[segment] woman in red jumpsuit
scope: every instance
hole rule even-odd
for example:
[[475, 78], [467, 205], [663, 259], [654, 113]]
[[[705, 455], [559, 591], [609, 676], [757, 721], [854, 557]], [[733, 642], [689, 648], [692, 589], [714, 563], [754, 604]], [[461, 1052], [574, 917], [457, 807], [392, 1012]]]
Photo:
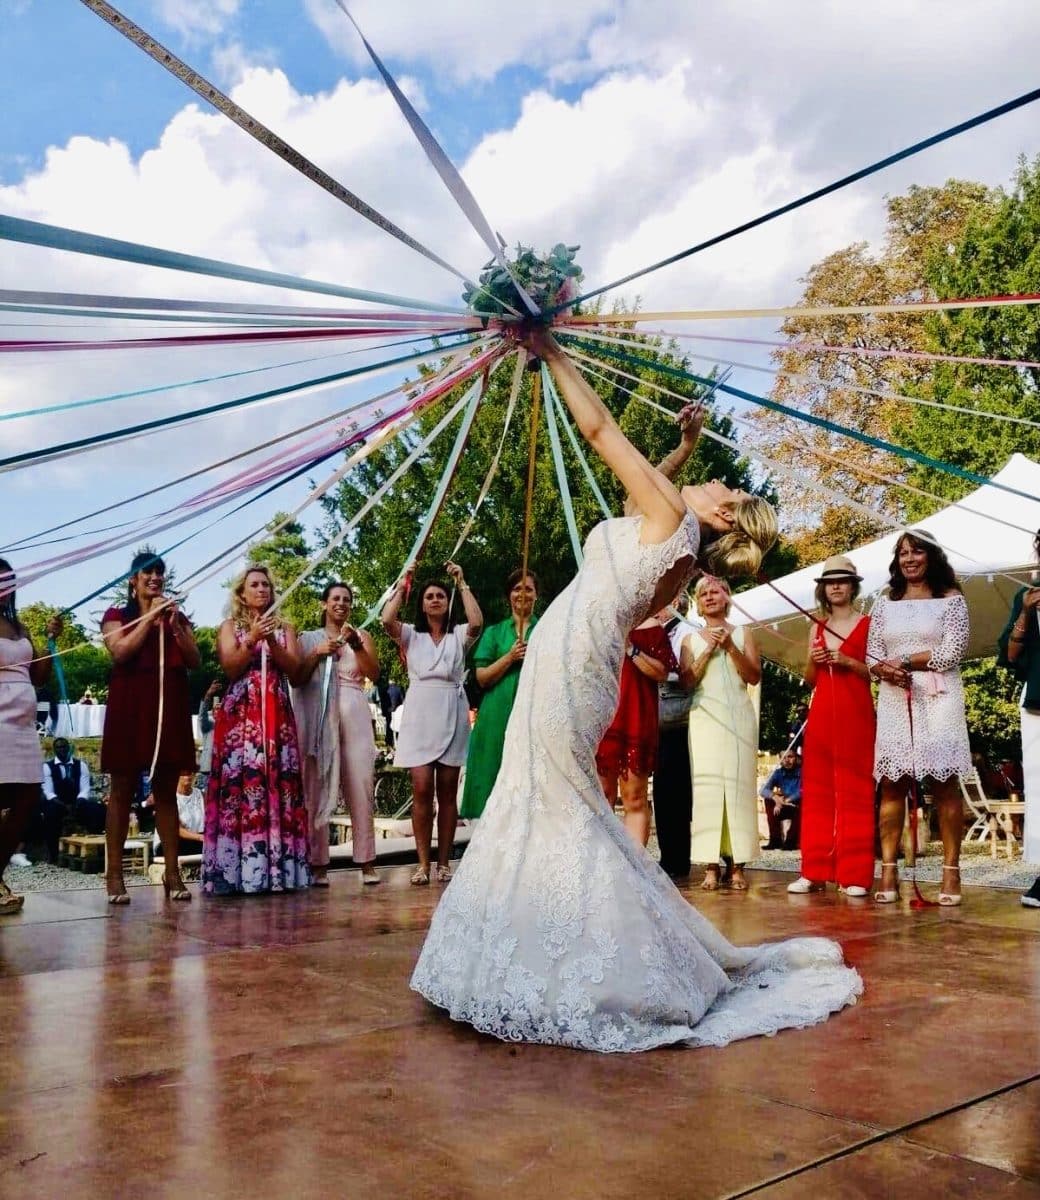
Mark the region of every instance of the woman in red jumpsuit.
[[849, 558], [839, 555], [827, 559], [815, 590], [821, 616], [811, 631], [805, 677], [813, 692], [804, 739], [802, 776], [801, 877], [787, 888], [790, 893], [804, 893], [822, 889], [828, 881], [836, 883], [849, 896], [866, 897], [874, 876], [875, 786], [873, 775], [875, 716], [866, 657], [869, 618], [856, 611], [853, 604], [862, 581]]

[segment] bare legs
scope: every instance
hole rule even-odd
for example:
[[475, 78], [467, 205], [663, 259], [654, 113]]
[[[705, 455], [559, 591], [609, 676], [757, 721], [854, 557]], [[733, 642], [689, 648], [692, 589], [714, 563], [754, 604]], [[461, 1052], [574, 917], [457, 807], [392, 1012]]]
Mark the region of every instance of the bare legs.
[[38, 783], [24, 784], [9, 784], [0, 786], [0, 810], [4, 810], [0, 819], [0, 912], [18, 912], [22, 906], [25, 897], [12, 895], [1, 880], [11, 857], [20, 843], [41, 793]]
[[[110, 897], [126, 895], [122, 871], [123, 848], [128, 834], [130, 811], [136, 790], [137, 778], [136, 773], [121, 773], [112, 775], [106, 818], [106, 844], [109, 870], [106, 875], [106, 891]], [[180, 881], [177, 853], [180, 825], [176, 801], [176, 787], [178, 772], [174, 769], [163, 767], [158, 769], [152, 779], [152, 793], [155, 804], [156, 827], [164, 849], [167, 879], [172, 883]]]
[[[949, 895], [960, 895], [959, 861], [963, 830], [963, 807], [957, 779], [952, 777], [944, 781], [931, 780], [931, 791], [937, 810], [943, 847], [944, 868], [941, 891]], [[882, 853], [882, 872], [880, 888], [882, 892], [895, 890], [898, 886], [897, 856], [905, 819], [905, 806], [912, 782], [908, 776], [895, 781], [882, 780], [879, 824]]]
[[411, 768], [413, 798], [412, 821], [419, 863], [417, 875], [422, 872], [429, 876], [430, 867], [434, 804], [436, 797], [438, 840], [438, 871], [450, 872], [450, 863], [458, 819], [457, 796], [460, 768], [437, 763]]
[[645, 847], [649, 841], [651, 814], [648, 796], [648, 778], [630, 772], [626, 775], [598, 770], [598, 776], [610, 809], [614, 811], [619, 794], [623, 808], [623, 823], [628, 833], [636, 843]]

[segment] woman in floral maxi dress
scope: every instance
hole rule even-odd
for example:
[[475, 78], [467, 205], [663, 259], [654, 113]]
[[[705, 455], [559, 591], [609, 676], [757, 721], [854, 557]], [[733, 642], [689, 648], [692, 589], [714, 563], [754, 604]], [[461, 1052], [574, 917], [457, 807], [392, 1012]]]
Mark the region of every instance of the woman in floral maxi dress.
[[274, 588], [266, 567], [249, 567], [236, 583], [232, 600], [232, 617], [220, 627], [217, 653], [231, 682], [216, 713], [211, 773], [206, 796], [202, 882], [204, 893], [217, 895], [290, 891], [309, 885], [307, 814], [302, 791], [300, 753], [288, 682], [300, 663], [294, 629], [266, 613], [274, 599]]

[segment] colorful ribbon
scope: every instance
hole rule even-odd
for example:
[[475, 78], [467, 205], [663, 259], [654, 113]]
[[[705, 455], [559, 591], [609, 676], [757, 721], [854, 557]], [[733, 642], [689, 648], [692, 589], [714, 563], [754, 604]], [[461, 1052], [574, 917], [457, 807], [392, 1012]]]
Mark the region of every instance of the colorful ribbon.
[[572, 498], [566, 473], [555, 413], [555, 390], [551, 376], [544, 362], [541, 366], [542, 386], [545, 397], [544, 410], [552, 457], [563, 508], [565, 522], [575, 558], [576, 564], [580, 569], [583, 561], [582, 547], [574, 512]]

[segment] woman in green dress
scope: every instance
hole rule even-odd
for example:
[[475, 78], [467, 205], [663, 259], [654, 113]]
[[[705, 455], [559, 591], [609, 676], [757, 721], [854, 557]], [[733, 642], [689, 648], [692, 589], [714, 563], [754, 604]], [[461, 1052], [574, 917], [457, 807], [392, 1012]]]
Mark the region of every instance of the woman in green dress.
[[460, 816], [465, 819], [480, 818], [500, 768], [506, 726], [513, 706], [528, 638], [536, 620], [532, 614], [538, 591], [537, 579], [531, 571], [524, 577], [522, 570], [517, 569], [508, 576], [506, 589], [511, 609], [511, 617], [485, 629], [473, 654], [477, 682], [484, 693], [469, 743]]

